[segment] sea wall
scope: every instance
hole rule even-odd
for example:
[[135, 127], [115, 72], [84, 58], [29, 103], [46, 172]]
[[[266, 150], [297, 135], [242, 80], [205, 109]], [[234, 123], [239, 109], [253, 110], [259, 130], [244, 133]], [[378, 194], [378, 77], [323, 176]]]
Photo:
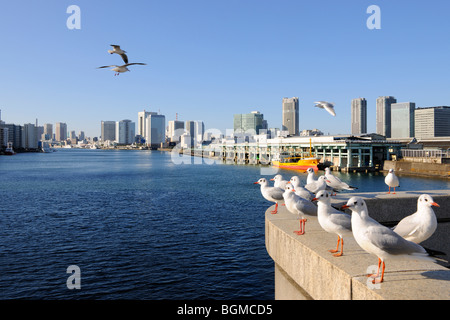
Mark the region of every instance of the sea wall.
[[434, 163], [424, 162], [402, 161], [384, 161], [383, 171], [384, 170], [394, 169], [396, 172], [403, 173], [414, 174], [434, 176], [445, 177], [450, 177], [450, 164], [446, 163]]
[[344, 239], [344, 256], [334, 258], [328, 250], [336, 248], [337, 236], [326, 232], [319, 225], [316, 217], [308, 217], [305, 234], [300, 236], [293, 232], [299, 228], [298, 217], [288, 212], [281, 204], [277, 214], [270, 214], [273, 206], [266, 211], [266, 248], [275, 265], [275, 299], [281, 300], [308, 299], [343, 299], [347, 300], [374, 299], [380, 300], [387, 299], [425, 299], [446, 300], [450, 299], [450, 269], [448, 269], [450, 253], [450, 195], [449, 191], [430, 191], [426, 192], [398, 192], [394, 195], [382, 193], [346, 193], [336, 196], [333, 201], [334, 206], [346, 203], [350, 196], [359, 195], [365, 199], [369, 210], [369, 215], [378, 221], [391, 224], [416, 211], [417, 199], [421, 193], [429, 193], [441, 207], [434, 209], [439, 221], [438, 228], [433, 236], [422, 244], [426, 248], [442, 251], [448, 255], [438, 257], [437, 263], [425, 261], [387, 261], [384, 283], [373, 285], [367, 277], [367, 273], [376, 272], [377, 257], [362, 250], [351, 236]]

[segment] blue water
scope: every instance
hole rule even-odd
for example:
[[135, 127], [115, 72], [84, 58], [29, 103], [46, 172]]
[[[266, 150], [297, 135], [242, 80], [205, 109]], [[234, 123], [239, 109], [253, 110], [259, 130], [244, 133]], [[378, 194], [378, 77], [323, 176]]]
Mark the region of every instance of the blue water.
[[[262, 198], [258, 186], [253, 184], [261, 175], [260, 167], [218, 164], [174, 164], [169, 153], [150, 151], [60, 150], [52, 154], [30, 153], [0, 158], [0, 299], [274, 299], [274, 265], [265, 248], [264, 231], [264, 212], [271, 204]], [[384, 191], [384, 174], [337, 174], [351, 184], [359, 187], [359, 191]], [[449, 188], [448, 180], [402, 177], [401, 189], [417, 190]], [[77, 265], [81, 271], [81, 289], [68, 290], [66, 281], [69, 276], [65, 271], [69, 265]], [[279, 171], [288, 179], [293, 171]]]

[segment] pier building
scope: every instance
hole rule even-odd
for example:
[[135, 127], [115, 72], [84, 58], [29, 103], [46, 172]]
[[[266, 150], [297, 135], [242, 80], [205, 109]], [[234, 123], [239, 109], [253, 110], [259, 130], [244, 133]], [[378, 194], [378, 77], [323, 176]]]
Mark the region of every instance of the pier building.
[[273, 159], [282, 153], [294, 157], [309, 157], [310, 154], [321, 159], [321, 164], [325, 166], [330, 166], [337, 170], [348, 171], [367, 171], [382, 169], [385, 160], [397, 160], [401, 155], [401, 148], [405, 147], [406, 143], [393, 140], [386, 140], [385, 137], [375, 134], [366, 134], [358, 136], [348, 135], [326, 136], [302, 137], [298, 136], [290, 137], [269, 139], [264, 135], [248, 137], [242, 141], [237, 141], [233, 139], [226, 140], [219, 144], [211, 144], [208, 148], [209, 156], [217, 157], [228, 163], [247, 164], [256, 164], [269, 165]]

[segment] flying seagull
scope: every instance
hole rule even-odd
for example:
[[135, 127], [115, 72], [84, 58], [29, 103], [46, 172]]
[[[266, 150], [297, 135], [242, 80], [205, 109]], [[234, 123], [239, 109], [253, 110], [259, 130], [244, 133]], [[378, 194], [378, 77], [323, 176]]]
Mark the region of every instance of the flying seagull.
[[134, 65], [147, 65], [144, 63], [128, 63], [121, 66], [114, 65], [106, 66], [102, 66], [97, 68], [107, 68], [112, 67], [112, 69], [111, 70], [116, 72], [115, 76], [116, 75], [117, 75], [124, 72], [129, 71], [130, 71], [127, 67], [127, 66]]
[[337, 116], [336, 115], [334, 108], [334, 103], [330, 103], [325, 101], [318, 101], [313, 103], [317, 104], [314, 106], [323, 109], [324, 109], [328, 112], [333, 116]]
[[112, 54], [116, 53], [120, 55], [122, 58], [125, 64], [129, 63], [128, 62], [128, 58], [126, 54], [125, 55], [126, 51], [122, 50], [119, 45], [111, 45], [113, 48], [113, 50], [108, 50], [109, 53]]

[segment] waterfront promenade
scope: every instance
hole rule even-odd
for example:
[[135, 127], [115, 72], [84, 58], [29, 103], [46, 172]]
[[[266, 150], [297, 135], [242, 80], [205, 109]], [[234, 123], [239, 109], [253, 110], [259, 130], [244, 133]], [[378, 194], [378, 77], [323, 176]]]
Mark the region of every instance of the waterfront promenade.
[[439, 256], [439, 263], [408, 261], [386, 261], [385, 282], [372, 286], [365, 274], [376, 272], [377, 257], [362, 250], [351, 236], [345, 239], [344, 256], [334, 257], [328, 251], [336, 246], [337, 236], [325, 232], [320, 226], [316, 217], [308, 217], [305, 235], [299, 236], [293, 232], [298, 226], [298, 217], [288, 212], [284, 206], [279, 206], [278, 214], [271, 214], [272, 207], [267, 210], [265, 215], [266, 225], [266, 249], [275, 263], [275, 299], [333, 299], [356, 300], [364, 299], [391, 300], [397, 299], [404, 300], [450, 300], [450, 272], [448, 260], [450, 253], [448, 238], [450, 233], [450, 213], [447, 209], [450, 205], [450, 191], [416, 191], [414, 192], [399, 192], [395, 195], [383, 193], [351, 193], [341, 194], [333, 198], [333, 205], [343, 204], [353, 195], [360, 195], [366, 200], [370, 216], [380, 222], [392, 223], [415, 211], [418, 196], [423, 193], [429, 193], [441, 207], [435, 211], [439, 221], [438, 228], [433, 236], [422, 244], [427, 248], [446, 252], [447, 256]]

